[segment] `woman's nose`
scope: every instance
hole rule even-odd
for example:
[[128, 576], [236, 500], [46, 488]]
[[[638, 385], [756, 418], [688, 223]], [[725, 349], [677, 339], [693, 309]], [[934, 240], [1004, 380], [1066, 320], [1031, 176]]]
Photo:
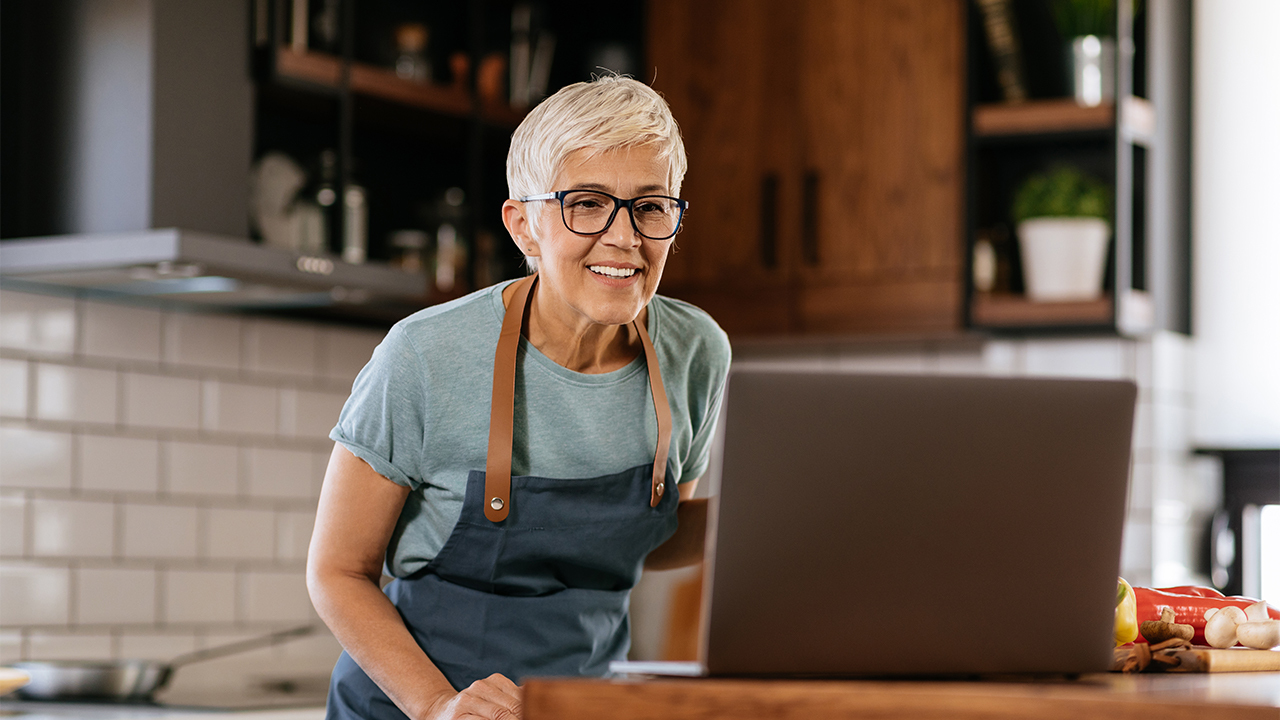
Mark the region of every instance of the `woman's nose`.
[[629, 210], [624, 207], [619, 209], [613, 221], [601, 236], [601, 241], [607, 244], [628, 248], [639, 247], [643, 242], [643, 238], [636, 229]]

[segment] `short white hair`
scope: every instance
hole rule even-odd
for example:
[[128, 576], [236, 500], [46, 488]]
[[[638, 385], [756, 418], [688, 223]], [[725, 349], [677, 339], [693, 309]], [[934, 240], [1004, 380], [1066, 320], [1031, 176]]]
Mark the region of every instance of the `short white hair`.
[[[551, 187], [571, 153], [581, 150], [595, 153], [640, 146], [652, 146], [668, 164], [667, 185], [671, 194], [677, 197], [687, 168], [687, 159], [679, 128], [665, 100], [649, 86], [625, 76], [608, 75], [566, 86], [534, 108], [524, 119], [513, 134], [507, 159], [507, 179], [510, 198], [514, 200], [559, 189]], [[527, 215], [533, 233], [540, 235], [539, 212], [531, 212]], [[530, 268], [536, 270], [536, 259], [526, 257]]]

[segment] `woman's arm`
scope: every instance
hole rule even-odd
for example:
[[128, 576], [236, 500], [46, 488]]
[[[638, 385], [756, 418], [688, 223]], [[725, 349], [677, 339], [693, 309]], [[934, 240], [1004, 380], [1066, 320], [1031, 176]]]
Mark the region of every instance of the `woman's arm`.
[[307, 586], [316, 611], [357, 663], [410, 718], [448, 718], [470, 713], [483, 717], [508, 718], [521, 715], [519, 689], [508, 679], [498, 674], [476, 683], [459, 694], [415, 642], [393, 604], [380, 590], [381, 571], [387, 546], [410, 489], [389, 481], [341, 445], [336, 443], [326, 472], [307, 560]]
[[692, 499], [699, 479], [679, 485], [680, 501], [677, 509], [678, 527], [674, 535], [648, 555], [644, 563], [645, 569], [656, 570], [674, 569], [698, 563], [703, 560], [706, 529], [707, 499]]

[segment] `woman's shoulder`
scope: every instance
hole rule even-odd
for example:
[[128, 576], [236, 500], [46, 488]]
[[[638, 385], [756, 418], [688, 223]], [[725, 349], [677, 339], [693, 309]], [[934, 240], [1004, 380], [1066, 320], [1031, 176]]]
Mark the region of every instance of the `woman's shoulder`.
[[657, 309], [653, 325], [655, 330], [654, 341], [657, 346], [666, 346], [679, 349], [681, 353], [690, 353], [701, 355], [704, 362], [713, 367], [727, 367], [731, 359], [731, 348], [727, 334], [709, 314], [697, 306], [682, 300], [656, 294], [650, 304]]
[[482, 332], [476, 331], [490, 325], [500, 327], [502, 316], [501, 291], [509, 282], [500, 282], [452, 300], [422, 309], [402, 319], [393, 326], [391, 334], [400, 336], [414, 345], [427, 345], [439, 342], [452, 342], [459, 337], [488, 337]]

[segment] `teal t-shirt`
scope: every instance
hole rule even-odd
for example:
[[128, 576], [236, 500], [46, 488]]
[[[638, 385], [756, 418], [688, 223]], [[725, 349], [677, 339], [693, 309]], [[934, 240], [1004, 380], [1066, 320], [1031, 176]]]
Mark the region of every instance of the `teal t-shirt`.
[[[330, 436], [390, 480], [412, 489], [386, 551], [387, 573], [403, 578], [423, 568], [440, 551], [460, 516], [469, 471], [485, 469], [494, 355], [504, 313], [502, 283], [414, 314], [394, 325], [359, 376]], [[657, 423], [643, 354], [619, 370], [601, 374], [579, 374], [555, 363], [522, 338], [517, 360], [512, 474], [561, 478], [593, 478], [653, 462]], [[688, 482], [705, 473], [731, 354], [727, 336], [704, 311], [681, 301], [655, 296], [649, 305], [648, 324], [671, 409], [673, 422], [668, 482]]]

